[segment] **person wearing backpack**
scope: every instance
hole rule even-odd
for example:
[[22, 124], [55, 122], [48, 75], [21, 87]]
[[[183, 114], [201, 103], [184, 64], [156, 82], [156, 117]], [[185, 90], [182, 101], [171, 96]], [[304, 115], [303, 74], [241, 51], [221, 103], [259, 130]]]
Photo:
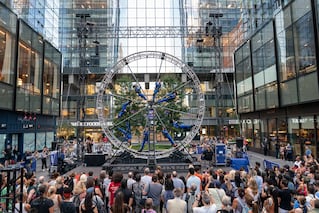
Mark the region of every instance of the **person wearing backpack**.
[[232, 207], [234, 211], [234, 213], [242, 213], [246, 212], [243, 210], [248, 208], [244, 208], [247, 206], [245, 199], [245, 189], [241, 188], [238, 188], [238, 197], [234, 199], [232, 203]]
[[186, 193], [185, 200], [187, 204], [187, 213], [193, 213], [193, 208], [192, 208], [194, 201], [195, 203], [196, 196], [196, 192], [197, 188], [196, 184], [192, 184], [190, 188], [190, 192]]
[[73, 195], [70, 200], [75, 206], [76, 210], [77, 213], [79, 213], [79, 208], [82, 200], [84, 199], [85, 195], [85, 191], [78, 185], [76, 185], [73, 191]]
[[132, 184], [132, 188], [134, 199], [133, 204], [133, 208], [135, 211], [136, 212], [141, 212], [141, 211], [144, 206], [145, 205], [141, 205], [142, 196], [143, 196], [142, 194], [144, 186], [144, 184], [141, 180], [141, 176], [140, 174], [136, 174], [135, 179], [136, 182]]

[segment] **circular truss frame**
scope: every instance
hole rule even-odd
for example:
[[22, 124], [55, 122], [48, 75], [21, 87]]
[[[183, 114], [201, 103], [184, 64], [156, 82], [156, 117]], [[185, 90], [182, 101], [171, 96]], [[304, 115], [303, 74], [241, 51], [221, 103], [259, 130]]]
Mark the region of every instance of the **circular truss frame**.
[[[200, 86], [200, 82], [197, 76], [187, 64], [174, 56], [160, 51], [142, 51], [130, 55], [120, 60], [109, 69], [107, 69], [105, 74], [98, 89], [96, 107], [98, 117], [101, 127], [111, 143], [116, 147], [121, 148], [131, 153], [134, 157], [143, 159], [156, 158], [156, 159], [168, 157], [176, 150], [180, 151], [185, 149], [187, 145], [191, 143], [194, 137], [198, 134], [204, 117], [205, 109], [205, 99]], [[193, 93], [196, 95], [197, 108], [195, 113], [191, 113], [193, 123], [192, 127], [186, 136], [176, 146], [166, 150], [146, 151], [139, 152], [126, 145], [123, 145], [123, 141], [118, 138], [114, 133], [114, 118], [107, 118], [104, 113], [105, 103], [106, 90], [110, 88], [113, 83], [114, 77], [126, 66], [133, 62], [144, 59], [150, 59], [150, 58], [163, 60], [180, 69], [182, 74], [186, 74], [186, 83], [181, 85], [192, 84]]]

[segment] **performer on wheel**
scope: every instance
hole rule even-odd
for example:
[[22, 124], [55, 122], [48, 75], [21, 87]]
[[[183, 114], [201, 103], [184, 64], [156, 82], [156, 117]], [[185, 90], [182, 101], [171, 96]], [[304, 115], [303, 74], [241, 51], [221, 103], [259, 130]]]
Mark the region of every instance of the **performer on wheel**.
[[155, 100], [156, 94], [158, 93], [161, 87], [161, 80], [160, 79], [155, 83], [155, 87], [153, 95], [153, 103]]
[[121, 110], [120, 111], [118, 115], [118, 118], [122, 117], [126, 112], [128, 110], [126, 110], [128, 106], [132, 101], [130, 100], [122, 104]]
[[177, 146], [169, 133], [167, 129], [163, 128], [162, 133], [164, 136], [166, 138], [170, 141], [171, 145], [175, 147]]
[[145, 100], [147, 100], [146, 96], [142, 93], [141, 88], [139, 85], [135, 84], [133, 87], [135, 91], [138, 95], [139, 96]]
[[139, 150], [137, 151], [140, 152], [144, 149], [144, 148], [146, 141], [148, 144], [149, 140], [149, 130], [147, 126], [144, 130], [143, 135], [144, 135], [142, 144]]
[[175, 99], [177, 94], [176, 92], [173, 92], [169, 93], [161, 99], [156, 102], [157, 103], [169, 102], [170, 101]]
[[122, 135], [124, 135], [127, 142], [128, 142], [129, 146], [131, 146], [131, 141], [132, 137], [130, 124], [129, 121], [127, 121], [127, 125], [126, 130], [120, 127], [118, 127], [118, 130], [124, 134]]
[[181, 124], [174, 120], [172, 122], [174, 127], [180, 129], [190, 129], [195, 125], [191, 125]]

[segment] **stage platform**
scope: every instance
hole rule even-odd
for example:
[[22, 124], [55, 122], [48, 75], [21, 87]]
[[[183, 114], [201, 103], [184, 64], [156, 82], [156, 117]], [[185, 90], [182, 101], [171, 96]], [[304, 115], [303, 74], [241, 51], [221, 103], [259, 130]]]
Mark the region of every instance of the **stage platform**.
[[182, 153], [179, 151], [171, 154], [169, 157], [165, 158], [156, 159], [156, 160], [152, 159], [152, 160], [136, 158], [134, 156], [127, 152], [120, 153], [119, 155], [106, 159], [106, 162], [103, 164], [102, 169], [123, 172], [132, 171], [130, 170], [144, 171], [144, 168], [148, 167], [153, 172], [156, 166], [160, 166], [164, 172], [169, 172], [173, 171], [184, 172], [188, 170], [189, 165], [197, 162], [197, 157], [186, 153]]
[[[150, 168], [151, 172], [154, 172], [155, 168], [156, 167], [152, 167], [152, 165], [144, 164], [130, 164], [132, 165], [126, 164], [118, 164], [104, 163], [102, 167], [103, 170], [109, 171], [111, 170], [115, 172], [121, 172], [125, 173], [128, 171], [136, 171], [143, 172], [146, 167]], [[190, 163], [157, 163], [156, 166], [160, 166], [164, 173], [168, 173], [174, 171], [181, 173], [187, 172], [189, 167]]]

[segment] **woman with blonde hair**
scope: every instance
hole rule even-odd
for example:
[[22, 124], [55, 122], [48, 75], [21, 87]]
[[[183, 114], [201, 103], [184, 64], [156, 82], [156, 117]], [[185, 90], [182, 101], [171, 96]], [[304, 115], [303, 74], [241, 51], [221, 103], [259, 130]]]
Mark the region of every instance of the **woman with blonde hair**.
[[[232, 181], [231, 176], [232, 178], [232, 176], [228, 174], [229, 175], [225, 175], [224, 180], [226, 181], [222, 184], [221, 188], [224, 189], [225, 192], [227, 196], [231, 197], [232, 202], [238, 195], [238, 190], [236, 189], [238, 189]], [[233, 174], [235, 174], [234, 172]]]
[[86, 195], [86, 189], [83, 189], [80, 184], [78, 184], [74, 187], [73, 194], [73, 195], [70, 200], [73, 204], [74, 203], [76, 210], [77, 213], [79, 213], [79, 210], [80, 204], [85, 197]]
[[59, 195], [63, 196], [64, 180], [64, 177], [62, 176], [60, 176], [56, 178], [56, 182], [55, 184], [56, 190], [56, 194], [61, 194]]
[[244, 194], [247, 194], [251, 196], [251, 198], [252, 196], [255, 202], [258, 201], [259, 194], [258, 190], [258, 186], [256, 181], [254, 177], [251, 177], [248, 182], [247, 184], [246, 193]]
[[60, 213], [60, 205], [62, 201], [62, 196], [60, 194], [56, 194], [56, 187], [54, 186], [50, 186], [48, 190], [48, 198], [52, 200], [54, 204], [53, 208], [54, 212], [55, 213]]

